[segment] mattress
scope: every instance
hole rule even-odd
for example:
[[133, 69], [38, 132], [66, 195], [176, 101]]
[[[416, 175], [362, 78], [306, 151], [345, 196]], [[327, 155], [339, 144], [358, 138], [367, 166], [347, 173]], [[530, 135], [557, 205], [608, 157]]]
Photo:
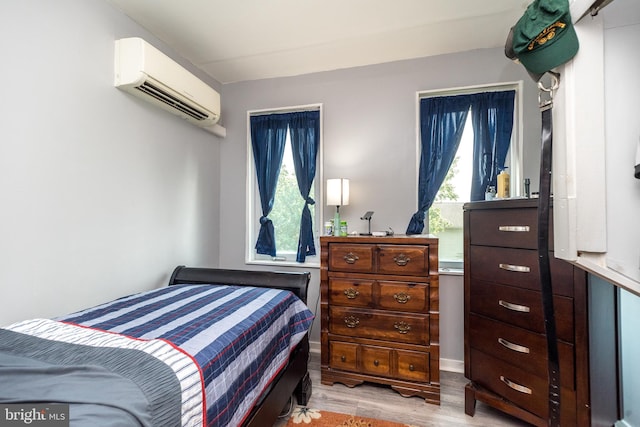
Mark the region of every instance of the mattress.
[[[187, 426], [240, 426], [261, 396], [281, 370], [286, 366], [290, 353], [306, 334], [313, 320], [313, 315], [302, 301], [290, 292], [275, 289], [211, 284], [213, 285], [176, 285], [129, 296], [92, 308], [46, 322], [45, 331], [54, 323], [60, 327], [61, 341], [75, 341], [69, 337], [79, 335], [69, 329], [95, 334], [94, 341], [82, 342], [78, 344], [102, 347], [116, 346], [149, 353], [147, 346], [163, 347], [161, 352], [168, 359], [177, 361], [175, 365], [167, 364], [176, 375], [181, 395], [181, 424]], [[48, 332], [45, 339], [34, 330], [43, 329], [40, 321], [35, 328], [22, 322], [4, 329], [53, 341], [57, 332]]]

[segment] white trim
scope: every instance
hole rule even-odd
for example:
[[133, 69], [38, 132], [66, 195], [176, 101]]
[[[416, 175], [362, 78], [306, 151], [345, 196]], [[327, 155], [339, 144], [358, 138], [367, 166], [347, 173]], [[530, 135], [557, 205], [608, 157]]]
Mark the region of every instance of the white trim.
[[[319, 237], [322, 231], [324, 198], [323, 175], [323, 137], [324, 133], [323, 126], [323, 103], [318, 103], [265, 109], [248, 110], [246, 118], [246, 185], [245, 240], [245, 264], [259, 265], [315, 268], [319, 268], [320, 251], [319, 242]], [[304, 264], [293, 261], [282, 261], [263, 259], [255, 259], [253, 250], [257, 236], [254, 236], [251, 228], [255, 218], [256, 207], [254, 195], [257, 190], [257, 183], [255, 177], [255, 164], [253, 160], [253, 152], [251, 142], [250, 117], [256, 115], [287, 113], [298, 111], [320, 111], [320, 135], [315, 182], [315, 186], [318, 197], [314, 197], [316, 209], [316, 222], [314, 226], [314, 232], [317, 255]]]

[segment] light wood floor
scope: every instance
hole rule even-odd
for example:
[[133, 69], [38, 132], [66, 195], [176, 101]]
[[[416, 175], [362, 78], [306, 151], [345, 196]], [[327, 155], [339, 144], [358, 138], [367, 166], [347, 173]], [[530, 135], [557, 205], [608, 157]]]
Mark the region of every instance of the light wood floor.
[[[339, 384], [329, 386], [320, 384], [320, 355], [312, 352], [309, 364], [309, 369], [313, 386], [311, 399], [307, 406], [317, 409], [388, 420], [423, 427], [485, 426], [489, 427], [508, 426], [527, 426], [528, 424], [495, 410], [481, 402], [477, 402], [475, 417], [469, 417], [464, 412], [464, 387], [468, 381], [461, 374], [441, 371], [441, 406], [429, 404], [419, 397], [404, 398], [390, 388], [366, 383], [352, 388]], [[274, 426], [281, 427], [286, 424], [286, 419], [282, 419]]]

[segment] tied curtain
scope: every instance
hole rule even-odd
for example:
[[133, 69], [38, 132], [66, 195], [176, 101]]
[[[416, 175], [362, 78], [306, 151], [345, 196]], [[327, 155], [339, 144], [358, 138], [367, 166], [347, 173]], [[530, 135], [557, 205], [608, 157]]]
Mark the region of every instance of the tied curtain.
[[424, 98], [420, 100], [420, 123], [421, 153], [419, 171], [418, 196], [418, 211], [413, 214], [406, 231], [406, 235], [419, 234], [423, 232], [426, 213], [432, 205], [453, 161], [460, 142], [468, 112], [471, 110], [474, 130], [474, 165], [472, 173], [472, 192], [470, 200], [480, 200], [484, 198], [484, 192], [487, 186], [496, 181], [498, 166], [503, 167], [510, 144], [512, 129], [515, 91], [489, 92], [473, 94]]
[[316, 171], [316, 162], [319, 144], [319, 110], [289, 113], [250, 116], [251, 141], [262, 210], [260, 221], [260, 228], [255, 248], [258, 254], [276, 256], [276, 247], [274, 226], [268, 216], [272, 209], [285, 147], [287, 131], [290, 131], [293, 158], [299, 191], [305, 203], [302, 212], [296, 261], [304, 262], [307, 255], [315, 255], [312, 218], [309, 206], [316, 203], [309, 195]]
[[294, 165], [298, 186], [301, 196], [305, 201], [301, 216], [300, 229], [296, 259], [297, 262], [305, 262], [307, 255], [316, 255], [313, 232], [312, 216], [308, 205], [315, 205], [315, 200], [309, 196], [316, 172], [316, 162], [318, 151], [320, 127], [320, 111], [303, 111], [289, 114], [290, 118], [289, 125]]
[[273, 207], [276, 189], [285, 146], [288, 126], [286, 116], [282, 114], [251, 116], [250, 121], [251, 139], [259, 192], [261, 201], [262, 215], [260, 219], [260, 228], [255, 248], [259, 254], [276, 256], [276, 249], [274, 228], [272, 221], [267, 217]]

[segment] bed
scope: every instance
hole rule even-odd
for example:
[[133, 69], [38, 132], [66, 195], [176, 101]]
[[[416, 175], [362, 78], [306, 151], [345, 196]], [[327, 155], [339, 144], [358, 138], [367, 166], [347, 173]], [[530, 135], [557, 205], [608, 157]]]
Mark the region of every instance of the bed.
[[305, 406], [312, 392], [307, 367], [309, 353], [308, 332], [314, 317], [306, 306], [309, 273], [288, 273], [178, 267], [173, 271], [168, 286], [128, 296], [94, 307], [54, 319], [30, 319], [0, 329], [0, 405], [44, 404], [68, 406], [71, 425], [211, 426], [271, 426], [292, 398]]

